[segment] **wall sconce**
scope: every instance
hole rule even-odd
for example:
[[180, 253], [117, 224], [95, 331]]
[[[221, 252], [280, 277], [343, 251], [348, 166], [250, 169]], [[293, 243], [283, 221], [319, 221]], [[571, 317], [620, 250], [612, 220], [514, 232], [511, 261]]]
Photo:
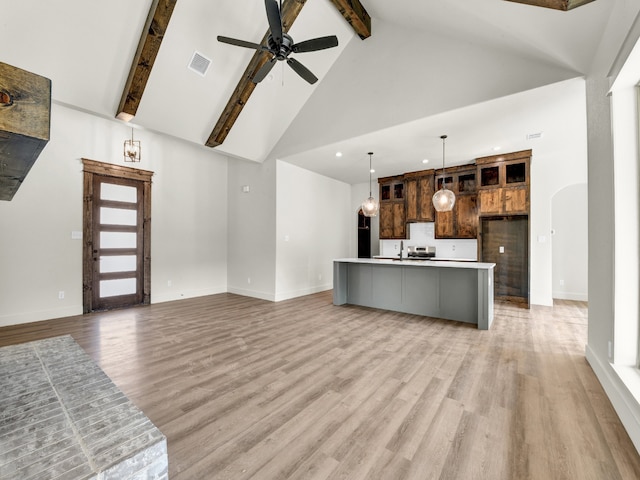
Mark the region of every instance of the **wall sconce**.
[[140, 162], [141, 156], [141, 148], [140, 141], [134, 140], [133, 131], [132, 127], [132, 132], [131, 139], [124, 140], [124, 162]]

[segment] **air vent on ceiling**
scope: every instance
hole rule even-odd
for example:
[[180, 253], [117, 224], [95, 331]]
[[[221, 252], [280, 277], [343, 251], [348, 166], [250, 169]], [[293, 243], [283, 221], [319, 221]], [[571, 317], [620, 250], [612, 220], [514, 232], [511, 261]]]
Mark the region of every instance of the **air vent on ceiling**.
[[538, 133], [533, 133], [527, 134], [527, 140], [537, 139], [542, 138], [543, 134], [542, 132], [536, 132]]
[[196, 51], [193, 55], [189, 64], [188, 68], [201, 76], [205, 76], [208, 69], [212, 61], [200, 53]]

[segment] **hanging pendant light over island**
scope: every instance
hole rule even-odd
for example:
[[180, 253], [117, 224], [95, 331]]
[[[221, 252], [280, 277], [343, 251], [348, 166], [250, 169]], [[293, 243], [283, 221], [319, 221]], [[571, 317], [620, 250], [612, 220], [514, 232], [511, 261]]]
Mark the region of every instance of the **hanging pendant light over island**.
[[371, 181], [372, 167], [371, 158], [374, 152], [368, 152], [369, 158], [369, 187], [370, 185], [369, 197], [363, 202], [361, 207], [364, 217], [373, 217], [377, 216], [379, 209], [379, 202], [373, 198], [372, 193]]
[[445, 167], [444, 168], [445, 160], [445, 140], [448, 135], [443, 135], [441, 136], [443, 147], [443, 160], [442, 171], [443, 175], [441, 187], [433, 196], [432, 200], [435, 210], [439, 212], [444, 212], [451, 211], [455, 203], [455, 194], [450, 190], [446, 188], [444, 175]]

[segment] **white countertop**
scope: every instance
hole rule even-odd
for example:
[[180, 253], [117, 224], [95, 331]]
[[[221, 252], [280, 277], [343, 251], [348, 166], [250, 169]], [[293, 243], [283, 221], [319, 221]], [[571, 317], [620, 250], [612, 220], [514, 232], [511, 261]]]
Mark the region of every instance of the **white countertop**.
[[441, 267], [450, 268], [483, 269], [490, 269], [495, 267], [495, 263], [485, 263], [469, 261], [431, 260], [415, 260], [407, 259], [399, 260], [384, 258], [345, 258], [341, 259], [334, 259], [334, 262], [367, 264], [390, 265], [404, 266], [421, 267]]

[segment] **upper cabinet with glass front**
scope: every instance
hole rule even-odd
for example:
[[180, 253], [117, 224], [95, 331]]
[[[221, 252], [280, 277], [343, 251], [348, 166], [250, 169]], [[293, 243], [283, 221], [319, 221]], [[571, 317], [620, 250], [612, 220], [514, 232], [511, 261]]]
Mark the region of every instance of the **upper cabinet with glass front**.
[[479, 215], [498, 215], [529, 214], [529, 200], [530, 168], [531, 150], [526, 150], [503, 155], [488, 156], [476, 159], [479, 197]]

